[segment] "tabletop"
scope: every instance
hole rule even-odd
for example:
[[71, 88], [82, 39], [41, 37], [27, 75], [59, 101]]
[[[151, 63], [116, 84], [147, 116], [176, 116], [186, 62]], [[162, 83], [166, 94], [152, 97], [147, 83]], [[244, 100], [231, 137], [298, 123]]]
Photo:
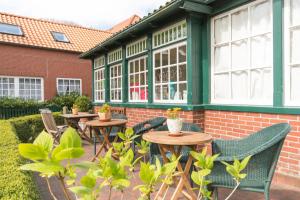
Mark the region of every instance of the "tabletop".
[[61, 116], [68, 119], [83, 118], [87, 118], [98, 117], [98, 114], [84, 113], [80, 113], [79, 111], [78, 115], [68, 114], [62, 114]]
[[88, 126], [97, 127], [105, 127], [116, 126], [125, 125], [127, 122], [127, 120], [117, 119], [113, 119], [110, 121], [105, 122], [103, 121], [97, 120], [93, 120], [86, 122], [87, 127]]
[[167, 145], [176, 145], [180, 146], [199, 145], [207, 143], [209, 143], [212, 141], [212, 137], [208, 134], [198, 132], [194, 132], [182, 131], [183, 135], [181, 136], [176, 137], [172, 136], [169, 136], [169, 131], [152, 131], [143, 135], [143, 139], [152, 143], [162, 144]]

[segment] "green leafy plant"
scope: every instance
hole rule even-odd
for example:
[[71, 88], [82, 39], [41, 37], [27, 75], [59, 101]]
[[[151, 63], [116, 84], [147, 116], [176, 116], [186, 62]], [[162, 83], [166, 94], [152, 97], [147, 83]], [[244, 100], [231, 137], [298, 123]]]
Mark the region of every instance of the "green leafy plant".
[[62, 107], [67, 106], [69, 110], [71, 109], [76, 100], [80, 95], [79, 93], [75, 92], [71, 92], [70, 94], [60, 95], [58, 95], [53, 98], [49, 101], [47, 102], [50, 103], [57, 105], [61, 108], [64, 108]]
[[108, 104], [106, 103], [103, 105], [102, 106], [99, 110], [98, 112], [102, 113], [106, 113], [110, 112], [111, 106]]
[[167, 115], [168, 119], [178, 119], [179, 117], [179, 111], [181, 111], [181, 108], [171, 108], [173, 109], [168, 109], [167, 111]]
[[77, 97], [74, 103], [76, 105], [77, 105], [80, 112], [87, 112], [92, 108], [92, 104], [90, 98], [87, 96], [80, 96], [78, 97]]
[[54, 141], [51, 135], [43, 131], [34, 141], [33, 144], [27, 143], [23, 143], [19, 144], [19, 152], [23, 157], [28, 159], [32, 161], [32, 163], [25, 164], [20, 167], [21, 170], [39, 172], [41, 176], [45, 178], [46, 180], [51, 194], [54, 199], [57, 199], [52, 192], [50, 184], [48, 179], [53, 176], [57, 178], [60, 182], [64, 192], [65, 198], [69, 200], [70, 197], [67, 191], [67, 187], [65, 183], [65, 179], [69, 177], [68, 183], [72, 183], [75, 181], [76, 175], [74, 171], [74, 167], [70, 164], [70, 160], [81, 157], [84, 153], [84, 149], [82, 147], [81, 140], [76, 130], [72, 128], [68, 128], [60, 138], [60, 144], [54, 148]]
[[138, 153], [143, 156], [144, 160], [145, 163], [146, 161], [146, 157], [150, 150], [150, 142], [143, 140], [142, 139], [140, 143], [136, 142], [136, 145], [138, 149]]
[[[142, 162], [140, 164], [140, 169], [139, 176], [143, 184], [139, 185], [134, 188], [134, 190], [138, 189], [140, 191], [141, 195], [139, 199], [140, 200], [150, 200], [151, 195], [154, 191], [156, 185], [160, 183], [164, 183], [168, 185], [168, 188], [173, 182], [173, 177], [176, 176], [175, 171], [179, 161], [180, 157], [176, 159], [173, 155], [170, 161], [170, 162], [163, 165], [162, 166], [158, 158], [156, 158], [156, 160], [155, 165], [151, 165], [148, 161], [148, 163]], [[167, 193], [167, 189], [165, 194], [166, 195]]]
[[212, 168], [213, 168], [215, 159], [219, 156], [218, 154], [211, 156], [207, 155], [207, 148], [204, 148], [201, 153], [196, 153], [198, 152], [191, 151], [191, 156], [197, 161], [193, 163], [195, 167], [196, 167], [197, 171], [192, 171], [191, 177], [194, 183], [196, 183], [199, 187], [198, 199], [201, 199], [202, 197], [207, 199], [211, 199], [211, 191], [207, 190], [207, 186], [212, 182], [206, 178], [211, 172]]
[[226, 166], [226, 171], [232, 176], [236, 183], [236, 185], [232, 192], [229, 195], [225, 200], [228, 200], [233, 194], [237, 189], [239, 186], [242, 179], [246, 178], [247, 174], [242, 172], [247, 166], [251, 158], [251, 156], [249, 156], [245, 158], [240, 162], [238, 159], [234, 159], [233, 165], [225, 162], [221, 162]]

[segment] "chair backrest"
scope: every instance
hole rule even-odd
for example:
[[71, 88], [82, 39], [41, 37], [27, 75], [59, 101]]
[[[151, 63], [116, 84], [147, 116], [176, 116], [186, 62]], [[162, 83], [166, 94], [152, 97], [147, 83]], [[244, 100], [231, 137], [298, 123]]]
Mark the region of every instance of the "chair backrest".
[[161, 117], [155, 117], [157, 118], [153, 118], [142, 122], [137, 124], [134, 126], [133, 127], [135, 134], [137, 134], [139, 135], [147, 132], [153, 129], [155, 129], [161, 126], [165, 123], [166, 119], [167, 118]]
[[51, 111], [46, 109], [42, 110], [40, 110], [43, 123], [44, 123], [45, 128], [49, 133], [55, 131], [55, 132], [59, 130], [58, 129], [55, 121]]
[[121, 114], [126, 115], [126, 108], [122, 107], [111, 107], [111, 113], [114, 114], [114, 113], [117, 114]]

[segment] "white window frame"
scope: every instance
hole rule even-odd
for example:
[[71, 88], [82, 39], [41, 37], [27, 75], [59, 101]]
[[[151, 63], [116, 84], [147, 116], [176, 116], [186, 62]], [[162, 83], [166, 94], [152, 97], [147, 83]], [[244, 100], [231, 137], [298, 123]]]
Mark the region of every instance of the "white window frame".
[[299, 25], [294, 25], [294, 26], [290, 24], [291, 17], [290, 0], [284, 0], [284, 66], [284, 95], [284, 105], [288, 106], [299, 107], [300, 105], [299, 101], [295, 101], [291, 100], [291, 68], [293, 67], [300, 66], [300, 63], [291, 63], [291, 47], [290, 42], [291, 42], [290, 38], [291, 34], [291, 30], [300, 29], [300, 22]]
[[[148, 56], [142, 56], [128, 61], [128, 101], [131, 102], [147, 102], [148, 100], [148, 84], [147, 79], [149, 78], [148, 69], [148, 64], [147, 62]], [[137, 73], [139, 76], [139, 86], [135, 86], [132, 88], [137, 88], [141, 89], [141, 88], [145, 87], [147, 92], [147, 98], [144, 100], [134, 100], [129, 97], [131, 96], [130, 91], [132, 87], [130, 84], [130, 76], [133, 75], [135, 76]], [[134, 63], [138, 60], [140, 64], [140, 61], [141, 59], [145, 59], [145, 70], [141, 72], [142, 71], [131, 73], [130, 72], [130, 63], [132, 62]], [[140, 84], [141, 80], [141, 76], [140, 76], [143, 72], [145, 75], [145, 85], [141, 86]]]
[[62, 78], [58, 77], [57, 79], [56, 77], [56, 88], [57, 94], [59, 94], [59, 90], [58, 89], [59, 85], [58, 84], [59, 80], [64, 80], [62, 81], [66, 80], [71, 81], [71, 80], [78, 81], [79, 79], [80, 83], [80, 95], [82, 95], [82, 79], [78, 78]]
[[[94, 71], [94, 101], [97, 102], [105, 102], [105, 73], [105, 68], [101, 67], [103, 68], [99, 68], [95, 70]], [[103, 73], [103, 77], [104, 77], [103, 79], [98, 80], [95, 78], [96, 76], [97, 71], [99, 73]], [[97, 86], [98, 82], [102, 82], [100, 81], [104, 81], [104, 85], [102, 89], [97, 89]], [[104, 97], [103, 99], [97, 99], [97, 92], [99, 92], [103, 93], [103, 97]]]
[[14, 94], [13, 98], [21, 98], [20, 95], [20, 88], [19, 86], [20, 84], [19, 80], [22, 79], [40, 79], [41, 83], [41, 100], [38, 101], [40, 102], [44, 101], [44, 81], [43, 77], [29, 77], [25, 76], [27, 77], [19, 76], [6, 76], [0, 75], [0, 78], [13, 78], [14, 80]]
[[[255, 5], [259, 4], [268, 0], [257, 0], [252, 2], [216, 16], [211, 19], [211, 64], [210, 87], [211, 91], [210, 96], [210, 100], [211, 104], [218, 104], [249, 105], [273, 105], [273, 98], [266, 101], [258, 100], [252, 100], [248, 99], [244, 101], [243, 100], [223, 99], [222, 100], [214, 98], [215, 92], [214, 87], [215, 89], [214, 78], [215, 73], [214, 70], [214, 63], [215, 59], [214, 55], [215, 47], [219, 46], [223, 46], [224, 44], [228, 44], [230, 49], [229, 54], [230, 60], [229, 69], [223, 71], [215, 72], [220, 74], [228, 72], [230, 79], [230, 99], [232, 95], [232, 72], [247, 71], [248, 73], [248, 85], [250, 83], [251, 75], [251, 70], [271, 68], [272, 84], [272, 91], [274, 91], [273, 76], [274, 71], [273, 66], [274, 65], [273, 60], [273, 8], [273, 1], [269, 0], [270, 4], [271, 10], [271, 22], [270, 20], [271, 27], [270, 31], [258, 34], [251, 34], [249, 30], [250, 30], [250, 8]], [[251, 38], [259, 36], [266, 35], [270, 34], [272, 57], [270, 66], [255, 67], [251, 67]], [[248, 33], [246, 37], [241, 38], [233, 40], [232, 37], [231, 18], [232, 14], [244, 9], [248, 9]], [[249, 66], [237, 69], [232, 69], [232, 43], [242, 41], [247, 39]], [[214, 24], [215, 20], [225, 17], [228, 16], [229, 26], [229, 31], [230, 39], [228, 42], [217, 44], [215, 44], [214, 35], [215, 34], [214, 29]], [[250, 85], [249, 86], [248, 97], [250, 96]]]
[[[126, 46], [126, 58], [130, 58], [139, 54], [143, 53], [147, 51], [147, 37], [144, 37], [131, 43], [127, 45]], [[137, 47], [139, 48], [136, 48]]]
[[[171, 99], [165, 100], [156, 100], [156, 95], [155, 91], [156, 85], [160, 85], [161, 86], [170, 84], [170, 82], [166, 83], [162, 83], [158, 84], [155, 83], [155, 70], [159, 68], [161, 69], [164, 68], [168, 67], [169, 68], [170, 66], [177, 65], [177, 79], [178, 81], [176, 83], [178, 86], [178, 92], [179, 90], [179, 85], [180, 83], [184, 83], [186, 84], [186, 88], [187, 94], [189, 89], [188, 86], [188, 76], [187, 78], [186, 76], [186, 81], [179, 81], [179, 73], [178, 74], [179, 69], [179, 65], [181, 65], [185, 64], [186, 66], [186, 75], [187, 77], [188, 72], [187, 57], [188, 59], [187, 52], [187, 41], [183, 41], [185, 42], [180, 42], [157, 50], [153, 51], [152, 55], [153, 63], [153, 69], [152, 67], [153, 73], [153, 102], [156, 103], [160, 103], [165, 104], [169, 103], [176, 104], [186, 104], [187, 102], [187, 97], [186, 100], [169, 100]], [[164, 52], [162, 51], [168, 50], [173, 48], [176, 47], [177, 49], [177, 60], [176, 64], [169, 65], [157, 67], [156, 69], [155, 65], [155, 54], [159, 52]], [[178, 48], [184, 45], [186, 46], [186, 61], [184, 62], [179, 63]], [[170, 70], [168, 70], [168, 80], [170, 80]], [[168, 57], [168, 61], [170, 64], [170, 53]], [[161, 97], [163, 94], [163, 92], [161, 88]], [[162, 53], [160, 58], [161, 60], [162, 62]], [[162, 78], [162, 72], [161, 74], [161, 80]], [[170, 96], [170, 91], [169, 93], [169, 98]]]
[[123, 51], [122, 47], [119, 48], [114, 50], [108, 53], [108, 64], [114, 63], [122, 60], [123, 58]]
[[[94, 69], [97, 69], [105, 66], [105, 56], [101, 56], [94, 59]], [[98, 64], [100, 65], [97, 65]]]
[[[122, 63], [120, 63], [110, 66], [109, 71], [110, 69], [110, 102], [122, 102], [123, 96], [123, 87], [122, 80], [123, 82], [122, 66], [123, 68]], [[112, 100], [112, 92], [117, 91], [119, 90], [120, 91], [120, 95], [121, 99], [119, 100]], [[120, 86], [122, 87], [118, 87], [112, 88], [112, 82], [115, 78], [116, 79], [118, 83], [118, 78], [121, 78], [121, 82]], [[112, 77], [112, 73], [111, 72], [113, 68], [117, 68], [118, 70], [118, 66], [120, 66], [120, 71], [121, 69], [120, 77], [118, 74], [119, 71], [117, 70], [117, 76]]]

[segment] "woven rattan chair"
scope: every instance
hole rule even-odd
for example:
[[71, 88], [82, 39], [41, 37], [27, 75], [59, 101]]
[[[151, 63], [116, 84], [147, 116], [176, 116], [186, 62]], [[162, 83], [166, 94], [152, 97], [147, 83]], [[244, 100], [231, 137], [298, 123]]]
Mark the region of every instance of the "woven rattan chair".
[[[121, 119], [126, 120], [128, 119], [126, 115], [121, 113], [113, 112], [112, 115], [112, 119]], [[123, 131], [125, 130], [126, 126], [122, 127], [121, 126], [122, 131], [121, 129], [120, 131], [120, 127], [112, 127], [111, 133], [110, 136], [112, 137], [116, 136], [118, 132]]]
[[[151, 144], [150, 147], [150, 159], [151, 163], [154, 163], [155, 161], [155, 157], [158, 157], [162, 162], [162, 157], [160, 154], [159, 148], [157, 144]], [[183, 123], [182, 130], [183, 131], [201, 132], [202, 132], [202, 130], [198, 125], [190, 123]], [[188, 147], [183, 147], [181, 151], [181, 156], [182, 156], [180, 160], [181, 163], [186, 163], [188, 159], [189, 153], [191, 149]], [[167, 125], [163, 125], [163, 126], [157, 128], [156, 131], [168, 131], [168, 129]], [[167, 157], [172, 156], [170, 155], [172, 154], [168, 153]]]
[[[167, 118], [161, 117], [156, 117], [142, 122], [137, 124], [134, 126], [133, 127], [134, 132], [136, 135], [140, 135], [140, 136], [145, 133], [157, 128], [161, 126], [165, 123], [166, 119]], [[139, 137], [135, 139], [134, 144], [141, 141], [141, 137]]]
[[237, 140], [217, 140], [213, 141], [212, 146], [213, 154], [220, 154], [220, 155], [215, 162], [212, 174], [207, 178], [212, 181], [211, 188], [215, 191], [217, 197], [217, 188], [221, 187], [230, 188], [234, 188], [235, 183], [231, 176], [227, 173], [225, 167], [220, 161], [223, 161], [231, 163], [235, 158], [241, 160], [250, 155], [253, 155], [245, 170], [247, 177], [241, 181], [239, 189], [257, 192], [265, 193], [265, 199], [269, 200], [270, 196], [269, 192], [272, 179], [280, 153], [284, 141], [291, 128], [289, 124], [283, 123], [281, 124], [277, 124], [263, 129], [245, 138]]
[[44, 110], [40, 110], [41, 115], [44, 126], [47, 132], [52, 135], [56, 144], [60, 143], [59, 142], [60, 137], [65, 130], [66, 130], [67, 126], [65, 125], [61, 126], [57, 126], [51, 111], [47, 109], [42, 109]]

